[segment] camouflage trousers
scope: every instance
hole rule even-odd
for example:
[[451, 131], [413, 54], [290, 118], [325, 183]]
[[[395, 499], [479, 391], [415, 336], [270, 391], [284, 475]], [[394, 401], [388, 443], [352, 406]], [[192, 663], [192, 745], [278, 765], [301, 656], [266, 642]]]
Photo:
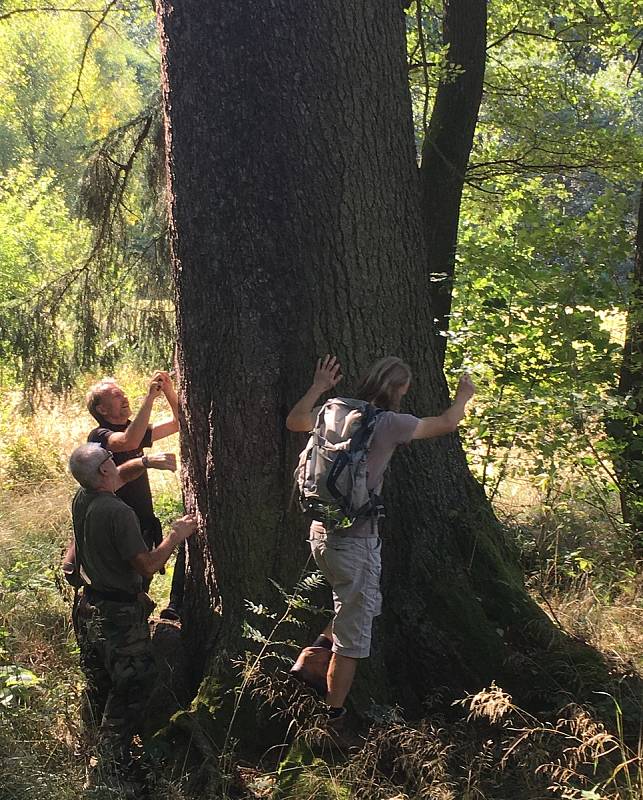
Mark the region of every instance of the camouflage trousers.
[[147, 618], [148, 611], [141, 602], [123, 603], [111, 601], [98, 601], [94, 605], [81, 598], [78, 610], [78, 639], [80, 650], [80, 664], [87, 681], [82, 711], [83, 722], [87, 738], [95, 738], [96, 750], [101, 760], [112, 760], [117, 764], [126, 764], [130, 757], [130, 748], [133, 735], [139, 732], [148, 698], [154, 686], [156, 673]]

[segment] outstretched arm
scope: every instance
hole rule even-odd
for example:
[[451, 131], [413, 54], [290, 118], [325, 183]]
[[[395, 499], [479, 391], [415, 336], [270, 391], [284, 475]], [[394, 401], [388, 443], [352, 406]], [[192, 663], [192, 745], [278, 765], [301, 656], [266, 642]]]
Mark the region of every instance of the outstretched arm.
[[453, 403], [449, 409], [439, 416], [422, 418], [418, 424], [412, 439], [424, 439], [437, 437], [455, 431], [459, 423], [465, 416], [467, 403], [475, 393], [475, 387], [469, 375], [465, 374], [460, 379]]
[[325, 392], [333, 388], [342, 378], [340, 365], [335, 356], [326, 355], [324, 359], [318, 359], [312, 384], [306, 393], [292, 408], [286, 420], [286, 425], [289, 430], [297, 432], [308, 432], [313, 428], [315, 423], [312, 411], [320, 396]]
[[162, 381], [159, 372], [156, 372], [150, 383], [146, 397], [140, 409], [125, 431], [112, 432], [107, 441], [108, 448], [114, 452], [123, 452], [137, 449], [142, 441], [148, 426], [154, 400], [162, 393]]
[[177, 546], [194, 533], [196, 529], [196, 519], [191, 515], [185, 515], [174, 522], [170, 532], [157, 547], [150, 551], [141, 552], [131, 559], [131, 563], [135, 570], [144, 577], [150, 578], [163, 567]]
[[[176, 458], [175, 454], [169, 453], [162, 453], [129, 460], [118, 467], [119, 475], [124, 484], [134, 480], [150, 468], [173, 471], [176, 471]], [[76, 556], [75, 538], [72, 538], [63, 556], [62, 563], [62, 570], [69, 583], [75, 574]], [[143, 465], [144, 458], [147, 466]]]
[[172, 418], [156, 423], [152, 426], [152, 442], [166, 437], [175, 433], [179, 430], [178, 415], [178, 397], [175, 390], [168, 372], [160, 372], [162, 384], [161, 388], [170, 406], [172, 413]]
[[176, 459], [176, 455], [172, 453], [160, 453], [131, 459], [119, 466], [118, 471], [122, 481], [127, 483], [136, 479], [148, 469], [153, 469], [166, 470], [174, 472], [177, 468]]

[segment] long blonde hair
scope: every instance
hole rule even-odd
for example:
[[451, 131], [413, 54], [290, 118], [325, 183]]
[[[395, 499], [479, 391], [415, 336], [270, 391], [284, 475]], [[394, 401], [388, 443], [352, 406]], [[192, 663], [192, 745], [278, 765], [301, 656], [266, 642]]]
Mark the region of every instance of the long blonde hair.
[[385, 410], [399, 411], [402, 394], [401, 390], [412, 378], [411, 368], [399, 358], [392, 356], [387, 356], [375, 362], [361, 378], [356, 391], [356, 397], [371, 403]]

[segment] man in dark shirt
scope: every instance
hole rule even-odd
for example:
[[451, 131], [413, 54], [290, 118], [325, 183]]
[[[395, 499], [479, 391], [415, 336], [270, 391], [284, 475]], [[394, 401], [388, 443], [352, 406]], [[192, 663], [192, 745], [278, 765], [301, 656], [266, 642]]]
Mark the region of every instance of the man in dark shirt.
[[[117, 492], [118, 496], [134, 510], [138, 518], [143, 537], [150, 550], [162, 539], [161, 525], [154, 513], [151, 490], [147, 470], [151, 468], [176, 470], [176, 459], [173, 453], [145, 456], [144, 448], [151, 447], [152, 443], [178, 432], [178, 399], [168, 372], [157, 371], [152, 378], [143, 404], [132, 420], [128, 396], [113, 378], [103, 379], [90, 388], [86, 397], [87, 410], [99, 424], [88, 436], [88, 441], [97, 443], [114, 454], [114, 459], [124, 484]], [[179, 620], [183, 596], [185, 572], [185, 547], [178, 550], [168, 607], [161, 612], [161, 618]], [[149, 424], [150, 417], [154, 401], [162, 395], [166, 397], [173, 416], [158, 423]], [[73, 562], [73, 552], [65, 555], [65, 562]]]
[[[118, 496], [134, 509], [141, 524], [141, 528], [148, 547], [152, 547], [158, 537], [149, 481], [146, 470], [149, 465], [149, 458], [144, 455], [144, 448], [151, 447], [153, 442], [178, 432], [178, 400], [168, 373], [157, 371], [153, 377], [143, 404], [134, 418], [130, 420], [131, 410], [128, 397], [114, 379], [105, 379], [91, 387], [87, 394], [87, 409], [98, 423], [88, 436], [88, 442], [97, 442], [104, 448], [113, 451], [116, 466], [128, 465], [127, 483], [118, 491]], [[153, 403], [160, 395], [165, 395], [172, 411], [172, 417], [154, 425], [149, 424]]]
[[137, 514], [115, 494], [124, 484], [111, 454], [94, 442], [77, 447], [70, 457], [70, 470], [81, 486], [73, 499], [72, 514], [78, 566], [84, 585], [78, 620], [78, 634], [81, 667], [87, 679], [87, 687], [83, 705], [83, 719], [87, 733], [94, 731], [97, 735], [96, 768], [90, 775], [90, 784], [103, 783], [118, 775], [129, 762], [132, 737], [138, 729], [156, 676], [148, 623], [149, 599], [143, 591], [143, 581], [161, 569], [176, 547], [194, 532], [196, 524], [192, 516], [184, 516], [175, 522], [170, 533], [151, 553], [142, 537]]

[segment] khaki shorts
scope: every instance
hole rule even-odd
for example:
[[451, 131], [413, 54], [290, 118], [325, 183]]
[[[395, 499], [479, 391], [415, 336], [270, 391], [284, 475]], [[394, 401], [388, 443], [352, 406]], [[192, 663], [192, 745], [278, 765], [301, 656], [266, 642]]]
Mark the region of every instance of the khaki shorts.
[[318, 567], [332, 588], [335, 614], [333, 622], [333, 652], [352, 658], [367, 658], [370, 653], [371, 633], [373, 618], [381, 613], [382, 598], [380, 590], [381, 560], [381, 542], [377, 536], [361, 538], [331, 534], [314, 534], [310, 540], [313, 557]]

